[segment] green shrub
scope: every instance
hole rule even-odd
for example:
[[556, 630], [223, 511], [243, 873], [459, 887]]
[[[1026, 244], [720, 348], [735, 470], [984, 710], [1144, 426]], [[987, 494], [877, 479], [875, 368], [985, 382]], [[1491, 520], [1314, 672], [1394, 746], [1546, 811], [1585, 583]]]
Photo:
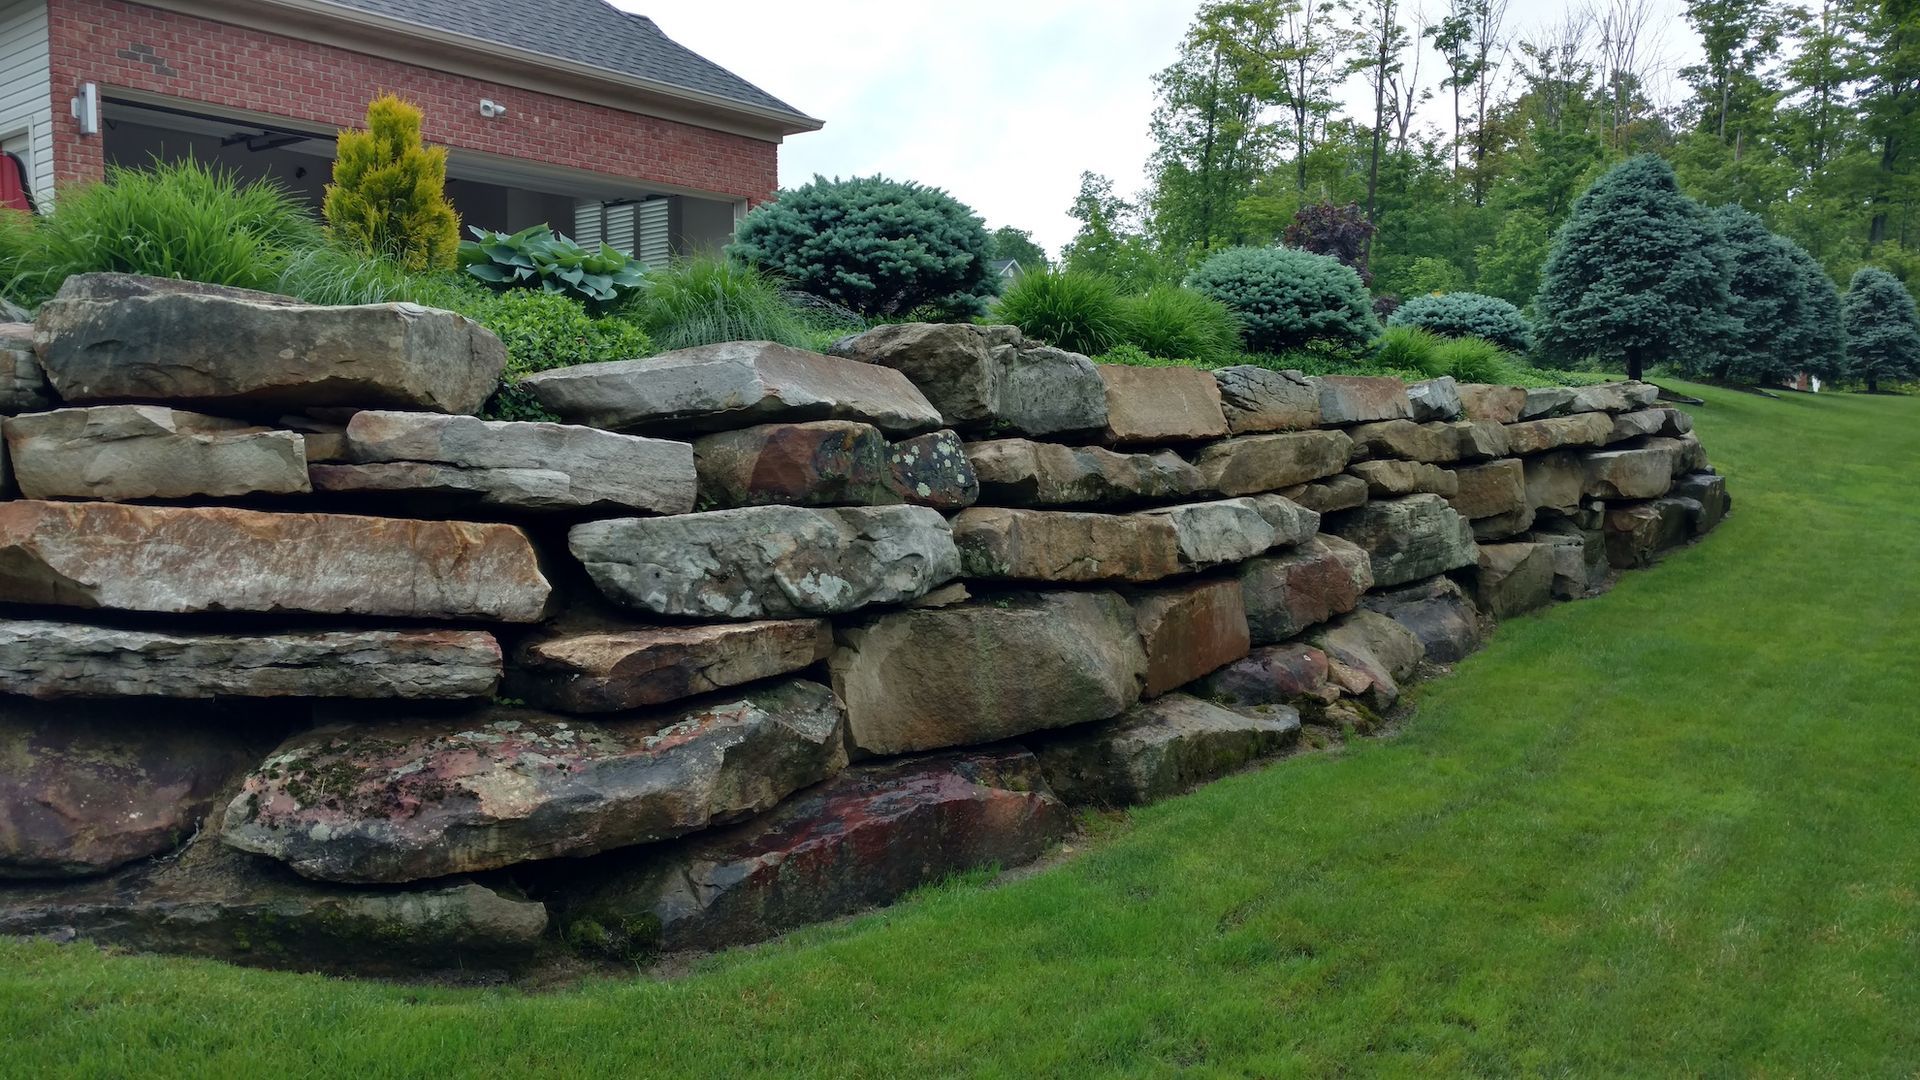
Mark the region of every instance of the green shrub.
[[334, 238], [349, 250], [390, 257], [406, 269], [416, 271], [453, 268], [459, 243], [459, 217], [445, 197], [446, 149], [425, 147], [421, 139], [422, 111], [389, 92], [369, 103], [366, 131], [348, 130], [338, 133], [336, 156], [323, 202], [323, 211]]
[[1373, 343], [1373, 362], [1383, 367], [1401, 370], [1414, 370], [1426, 372], [1431, 378], [1445, 373], [1434, 358], [1445, 341], [1440, 336], [1416, 326], [1389, 325]]
[[257, 289], [273, 289], [291, 253], [321, 244], [320, 225], [296, 199], [269, 180], [242, 185], [232, 173], [188, 161], [155, 165], [151, 170], [110, 167], [104, 182], [64, 190], [52, 214], [38, 219], [29, 229], [13, 224], [0, 247], [0, 291], [28, 305], [50, 296], [70, 274], [115, 271]]
[[1279, 352], [1319, 341], [1361, 347], [1380, 330], [1371, 309], [1371, 300], [1356, 271], [1333, 258], [1290, 248], [1233, 248], [1208, 257], [1192, 274], [1189, 286], [1227, 306], [1241, 318], [1247, 347], [1258, 351]]
[[784, 297], [779, 282], [757, 268], [723, 257], [700, 257], [673, 263], [648, 273], [649, 288], [626, 307], [627, 313], [648, 333], [657, 348], [668, 351], [720, 342], [742, 340], [765, 340], [802, 348], [814, 348], [821, 336]]
[[1866, 266], [1855, 273], [1843, 301], [1848, 375], [1863, 382], [1870, 393], [1878, 391], [1881, 383], [1920, 378], [1920, 312], [1916, 312], [1916, 302], [1904, 284], [1885, 270]]
[[1067, 350], [1092, 355], [1104, 353], [1127, 340], [1130, 328], [1127, 310], [1113, 281], [1103, 275], [1079, 271], [1042, 270], [1027, 273], [1007, 288], [993, 310], [994, 321], [1018, 326], [1026, 337]]
[[1175, 366], [1211, 368], [1216, 365], [1190, 359], [1165, 357], [1153, 355], [1136, 345], [1124, 343], [1115, 346], [1106, 353], [1090, 357], [1095, 363], [1150, 367], [1162, 367]]
[[1240, 321], [1226, 306], [1191, 289], [1170, 285], [1155, 286], [1142, 295], [1123, 300], [1121, 313], [1126, 341], [1151, 355], [1194, 360], [1206, 366], [1224, 366], [1234, 363], [1242, 350]]
[[407, 272], [389, 257], [360, 254], [329, 243], [293, 252], [278, 277], [272, 290], [314, 304], [345, 305], [408, 301], [432, 305], [432, 300], [448, 290], [448, 274], [423, 275]]
[[560, 367], [641, 357], [654, 351], [647, 334], [631, 320], [616, 316], [594, 318], [580, 301], [563, 294], [524, 290], [495, 293], [472, 287], [442, 287], [432, 304], [467, 315], [499, 336], [507, 348], [508, 362], [500, 389], [488, 400], [482, 415], [494, 420], [555, 420], [518, 382], [524, 376]]
[[797, 289], [835, 301], [867, 317], [896, 317], [928, 306], [949, 317], [970, 317], [980, 312], [996, 284], [989, 261], [989, 240], [982, 221], [972, 210], [939, 189], [877, 177], [828, 180], [817, 175], [813, 181], [747, 213], [728, 252], [787, 279]]
[[645, 268], [638, 260], [603, 243], [592, 252], [542, 223], [510, 235], [474, 227], [470, 230], [476, 239], [458, 244], [458, 261], [468, 275], [497, 288], [536, 288], [549, 293], [565, 293], [592, 304], [611, 303], [646, 287]]
[[1417, 296], [1407, 300], [1395, 310], [1389, 320], [1389, 326], [1418, 327], [1444, 337], [1475, 337], [1491, 342], [1511, 352], [1524, 353], [1531, 347], [1531, 329], [1525, 317], [1517, 307], [1505, 300], [1473, 292], [1453, 292], [1440, 295]]
[[1462, 383], [1504, 383], [1513, 363], [1509, 354], [1492, 342], [1472, 337], [1444, 338], [1434, 352], [1429, 370], [1432, 376], [1450, 375]]

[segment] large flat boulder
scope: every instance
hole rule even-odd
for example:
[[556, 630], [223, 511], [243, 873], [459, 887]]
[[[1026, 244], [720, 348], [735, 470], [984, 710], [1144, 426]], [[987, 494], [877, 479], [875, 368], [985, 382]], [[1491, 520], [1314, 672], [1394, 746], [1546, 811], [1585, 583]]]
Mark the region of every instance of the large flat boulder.
[[1208, 490], [1231, 496], [1277, 491], [1330, 476], [1343, 470], [1352, 452], [1352, 440], [1344, 433], [1336, 431], [1301, 431], [1230, 438], [1207, 446], [1193, 458]]
[[1455, 457], [1461, 462], [1480, 462], [1508, 456], [1511, 449], [1511, 441], [1504, 424], [1485, 420], [1460, 420], [1445, 425], [1454, 435], [1456, 443]]
[[627, 959], [662, 950], [713, 949], [759, 941], [794, 928], [889, 902], [919, 887], [974, 868], [1019, 866], [1036, 860], [1064, 839], [1070, 815], [1047, 787], [1035, 757], [1020, 749], [937, 755], [856, 767], [783, 803], [772, 812], [733, 828], [693, 837], [622, 861], [627, 863], [567, 895], [562, 919], [569, 942], [606, 955]]
[[4, 421], [6, 444], [22, 496], [32, 499], [72, 498], [110, 501], [305, 493], [310, 490], [303, 438], [300, 434], [257, 427], [247, 423], [151, 405], [112, 405], [62, 409], [13, 417]]
[[1321, 424], [1320, 395], [1318, 387], [1299, 371], [1281, 371], [1250, 365], [1241, 365], [1217, 369], [1212, 372], [1219, 389], [1224, 414], [1231, 434], [1240, 435], [1317, 429]]
[[1523, 466], [1527, 503], [1535, 509], [1571, 510], [1581, 504], [1586, 486], [1585, 466], [1579, 455], [1570, 451], [1559, 451], [1525, 459]]
[[1197, 569], [1241, 561], [1276, 547], [1295, 545], [1314, 535], [1319, 525], [1319, 515], [1277, 495], [1257, 496], [1156, 508], [1139, 512], [1137, 518], [1166, 521], [1173, 526], [1183, 567]]
[[696, 484], [693, 449], [685, 443], [618, 434], [582, 426], [550, 423], [487, 421], [472, 417], [386, 411], [363, 411], [354, 415], [344, 431], [341, 451], [347, 463], [312, 465], [311, 472], [316, 490], [341, 493], [386, 494], [519, 511], [636, 511], [661, 514], [687, 514], [695, 505]]
[[887, 440], [878, 428], [862, 422], [839, 420], [765, 424], [702, 436], [692, 443], [702, 505], [718, 508], [781, 504], [806, 506], [887, 505], [906, 501], [894, 483]]
[[1598, 451], [1584, 455], [1585, 482], [1583, 494], [1589, 497], [1613, 500], [1652, 499], [1666, 494], [1671, 486], [1675, 470], [1674, 454], [1663, 448]]
[[54, 407], [55, 399], [36, 356], [33, 343], [33, 327], [30, 322], [0, 322], [0, 416], [41, 411]]
[[411, 889], [351, 889], [306, 882], [273, 862], [227, 848], [211, 836], [201, 836], [176, 857], [136, 864], [106, 878], [50, 886], [12, 888], [0, 893], [0, 935], [37, 936], [142, 951], [211, 957], [250, 966], [352, 975], [473, 977], [509, 973], [539, 957], [549, 919], [543, 903], [508, 896], [470, 880], [453, 879]]
[[1371, 561], [1368, 553], [1338, 536], [1320, 535], [1290, 553], [1249, 560], [1238, 569], [1251, 643], [1263, 645], [1285, 641], [1320, 622], [1352, 610], [1373, 584]]
[[37, 311], [35, 340], [44, 368], [60, 399], [74, 405], [145, 402], [254, 413], [336, 406], [415, 409], [452, 413], [474, 413], [494, 390], [507, 362], [504, 345], [489, 331], [464, 316], [405, 303], [331, 307], [291, 303], [285, 298], [230, 289], [213, 290], [120, 275], [77, 275]]
[[1385, 459], [1356, 462], [1347, 471], [1365, 481], [1370, 498], [1385, 498], [1424, 493], [1437, 494], [1451, 499], [1457, 491], [1458, 481], [1454, 471], [1421, 462]]
[[147, 698], [303, 697], [425, 699], [467, 699], [492, 696], [501, 675], [501, 650], [490, 633], [469, 630], [379, 629], [231, 634], [169, 633], [40, 620], [0, 619], [0, 692], [41, 699], [124, 697]]
[[1035, 741], [1041, 769], [1053, 791], [1070, 804], [1124, 806], [1156, 801], [1227, 774], [1252, 761], [1281, 752], [1299, 739], [1300, 714], [1288, 706], [1268, 706], [1260, 713], [1232, 710], [1187, 694], [1172, 694], [1140, 705], [1116, 718]]
[[1020, 506], [1117, 506], [1190, 497], [1205, 488], [1205, 482], [1198, 470], [1171, 451], [1124, 453], [1093, 447], [1077, 447], [1019, 439], [1004, 439], [966, 444], [965, 452], [979, 481], [981, 498], [989, 504]]
[[1474, 564], [1478, 558], [1471, 524], [1437, 495], [1415, 495], [1391, 500], [1370, 502], [1361, 508], [1335, 516], [1327, 530], [1369, 552], [1375, 587], [1391, 587]]
[[1407, 461], [1444, 464], [1458, 460], [1461, 455], [1461, 432], [1455, 425], [1436, 421], [1423, 423], [1402, 419], [1361, 424], [1348, 430], [1354, 442], [1355, 457], [1399, 459]]
[[1523, 542], [1480, 544], [1477, 568], [1474, 578], [1474, 594], [1479, 607], [1497, 618], [1504, 619], [1544, 607], [1552, 600], [1556, 568], [1554, 550], [1546, 544]]
[[1623, 413], [1652, 406], [1658, 399], [1659, 391], [1657, 386], [1645, 382], [1630, 381], [1599, 384], [1576, 389], [1568, 405], [1569, 412], [1592, 412]]
[[445, 620], [536, 621], [544, 615], [551, 591], [526, 534], [513, 526], [320, 514], [282, 514], [229, 508], [136, 506], [105, 503], [56, 503], [24, 500], [0, 504], [0, 594], [21, 603], [159, 613], [245, 612], [380, 616]]
[[826, 686], [790, 681], [660, 714], [602, 721], [566, 720], [522, 710], [494, 709], [463, 717], [327, 724], [288, 739], [248, 776], [226, 815], [220, 836], [230, 846], [279, 859], [307, 878], [346, 882], [398, 883], [659, 841], [763, 812], [790, 793], [831, 776], [846, 764], [842, 710]]
[[1462, 413], [1464, 408], [1459, 385], [1450, 375], [1407, 385], [1407, 393], [1412, 409], [1412, 418], [1416, 421], [1445, 421], [1457, 419]]
[[1148, 664], [1145, 696], [1154, 698], [1245, 656], [1250, 648], [1248, 618], [1239, 580], [1218, 579], [1137, 591], [1129, 597]]
[[1140, 700], [1148, 666], [1129, 604], [1112, 592], [1054, 592], [998, 597], [991, 601], [952, 607], [898, 611], [839, 631], [839, 645], [831, 662], [835, 689], [846, 703], [853, 743], [871, 754], [892, 754], [988, 742], [1114, 716]]
[[1568, 411], [1576, 392], [1568, 387], [1528, 388], [1518, 419], [1524, 421], [1560, 415]]
[[754, 619], [845, 613], [872, 604], [908, 601], [959, 575], [960, 559], [949, 524], [933, 509], [909, 506], [826, 509], [762, 506], [656, 518], [617, 519], [579, 524], [569, 531], [569, 548], [603, 594], [623, 606], [672, 617]]
[[1421, 644], [1427, 660], [1437, 664], [1452, 664], [1464, 659], [1483, 645], [1486, 635], [1478, 609], [1457, 583], [1445, 576], [1439, 576], [1406, 586], [1369, 595], [1360, 602], [1365, 609], [1388, 617], [1415, 636]]
[[1456, 489], [1448, 499], [1449, 504], [1462, 515], [1470, 519], [1488, 518], [1533, 509], [1528, 503], [1525, 468], [1519, 459], [1502, 459], [1478, 465], [1460, 466], [1454, 470]]
[[1368, 502], [1369, 494], [1366, 482], [1357, 476], [1342, 473], [1304, 484], [1281, 489], [1279, 494], [1304, 507], [1324, 515], [1361, 506]]
[[1105, 441], [1114, 444], [1161, 444], [1191, 442], [1222, 437], [1228, 433], [1219, 386], [1211, 372], [1189, 367], [1144, 367], [1104, 364], [1095, 366], [1104, 385], [1108, 417]]
[[580, 714], [615, 712], [662, 704], [800, 670], [826, 658], [832, 649], [832, 630], [824, 620], [803, 619], [703, 625], [562, 630], [540, 634], [518, 645], [507, 684], [508, 694], [541, 708]]
[[1521, 387], [1486, 384], [1459, 384], [1458, 389], [1464, 417], [1469, 420], [1507, 424], [1519, 421], [1527, 402], [1527, 391]]
[[996, 419], [998, 428], [1014, 435], [1036, 436], [1096, 435], [1106, 429], [1108, 418], [1105, 384], [1088, 357], [1056, 348], [1004, 345], [994, 348], [995, 362], [1000, 365], [1000, 398]]
[[829, 351], [834, 355], [898, 370], [914, 384], [939, 411], [946, 425], [967, 426], [992, 422], [999, 407], [1001, 366], [991, 354], [991, 343], [980, 327], [967, 324], [902, 323], [883, 325], [833, 343]]
[[1322, 422], [1328, 425], [1339, 425], [1412, 418], [1412, 407], [1404, 384], [1399, 378], [1355, 376], [1322, 376], [1312, 379], [1319, 393]]
[[1604, 446], [1613, 431], [1612, 417], [1601, 413], [1581, 413], [1568, 416], [1547, 418], [1506, 425], [1511, 453], [1518, 456], [1527, 456], [1565, 447]]
[[0, 879], [65, 878], [104, 873], [129, 862], [173, 850], [194, 833], [229, 781], [256, 761], [262, 748], [248, 729], [271, 728], [271, 719], [202, 705], [150, 702], [135, 711], [118, 704], [69, 702], [51, 703], [0, 697], [0, 827]]
[[961, 512], [953, 521], [953, 541], [958, 545], [965, 575], [972, 578], [1067, 583], [1115, 581], [1143, 583], [1241, 560], [1312, 534], [1318, 516], [1276, 496], [1178, 505], [1127, 514], [1102, 514], [977, 506]]
[[940, 413], [901, 372], [873, 364], [808, 352], [764, 340], [698, 346], [641, 359], [579, 365], [537, 373], [522, 380], [543, 405], [569, 421], [616, 431], [721, 431], [775, 421], [850, 420], [871, 424], [890, 434], [912, 435], [941, 427]]

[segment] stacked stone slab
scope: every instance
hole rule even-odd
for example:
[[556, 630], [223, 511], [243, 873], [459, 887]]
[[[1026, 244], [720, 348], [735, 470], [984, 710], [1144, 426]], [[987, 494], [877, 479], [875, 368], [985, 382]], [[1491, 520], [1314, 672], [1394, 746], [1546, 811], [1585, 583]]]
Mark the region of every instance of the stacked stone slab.
[[1161, 798], [1296, 746], [1304, 724], [1368, 730], [1397, 705], [1409, 680], [1480, 647], [1492, 620], [1591, 592], [1608, 574], [1717, 524], [1729, 504], [1686, 419], [1637, 383], [1559, 392], [1267, 370], [1105, 367], [1000, 326], [897, 324], [841, 340], [826, 354], [749, 341], [546, 372], [523, 381], [556, 421], [499, 423], [474, 416], [505, 363], [499, 341], [456, 315], [403, 305], [323, 309], [230, 289], [96, 275], [72, 280], [30, 330], [0, 326], [0, 439], [0, 612], [0, 763], [0, 843], [0, 934], [49, 934], [274, 965], [390, 973], [479, 966], [515, 970], [567, 951], [620, 958], [744, 943], [883, 902], [949, 873], [1039, 859], [1066, 836], [1069, 804], [1126, 805]]

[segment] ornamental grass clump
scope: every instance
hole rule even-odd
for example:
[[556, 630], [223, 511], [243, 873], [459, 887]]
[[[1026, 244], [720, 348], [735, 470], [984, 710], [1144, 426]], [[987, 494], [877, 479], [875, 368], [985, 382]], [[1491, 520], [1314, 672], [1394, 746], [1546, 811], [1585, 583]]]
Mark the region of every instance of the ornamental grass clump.
[[[1048, 270], [1029, 272], [1007, 288], [991, 313], [994, 321], [1017, 326], [1027, 338], [1090, 356], [1104, 353], [1129, 340], [1130, 323], [1128, 311], [1112, 278], [1083, 271]], [[1171, 355], [1147, 347], [1149, 354]]]
[[759, 269], [730, 258], [706, 256], [680, 260], [648, 273], [648, 288], [623, 310], [648, 333], [657, 349], [668, 351], [729, 341], [764, 340], [800, 348], [812, 347], [819, 336], [803, 315], [785, 298], [779, 281]]
[[1234, 364], [1242, 351], [1241, 322], [1225, 305], [1194, 290], [1163, 284], [1152, 288], [1140, 296], [1127, 298], [1120, 307], [1126, 341], [1153, 356], [1189, 360], [1211, 367]]

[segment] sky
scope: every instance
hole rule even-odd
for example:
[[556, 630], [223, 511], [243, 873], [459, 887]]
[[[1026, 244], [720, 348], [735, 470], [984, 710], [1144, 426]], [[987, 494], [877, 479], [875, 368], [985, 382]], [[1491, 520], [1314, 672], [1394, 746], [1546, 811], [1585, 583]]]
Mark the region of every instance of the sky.
[[[790, 137], [780, 149], [780, 183], [795, 187], [814, 176], [887, 175], [943, 188], [975, 209], [991, 228], [1010, 225], [1029, 230], [1054, 255], [1077, 226], [1067, 214], [1084, 169], [1110, 176], [1123, 195], [1142, 191], [1152, 144], [1146, 128], [1153, 108], [1152, 76], [1171, 63], [1200, 0], [973, 0], [967, 3], [885, 0], [755, 0], [666, 6], [644, 0], [611, 0], [616, 6], [650, 15], [667, 35], [825, 123], [823, 130]], [[1648, 0], [1654, 5], [1653, 31], [1668, 79], [1697, 54], [1697, 47], [1681, 15], [1684, 0]], [[1556, 23], [1589, 0], [1510, 0], [1508, 23], [1519, 36]], [[1370, 93], [1356, 76], [1345, 94], [1354, 114], [1371, 108]], [[1422, 83], [1437, 82], [1442, 62], [1428, 50], [1420, 63]], [[1449, 110], [1436, 99], [1420, 117], [1439, 121]], [[1437, 15], [1446, 0], [1411, 0]]]

